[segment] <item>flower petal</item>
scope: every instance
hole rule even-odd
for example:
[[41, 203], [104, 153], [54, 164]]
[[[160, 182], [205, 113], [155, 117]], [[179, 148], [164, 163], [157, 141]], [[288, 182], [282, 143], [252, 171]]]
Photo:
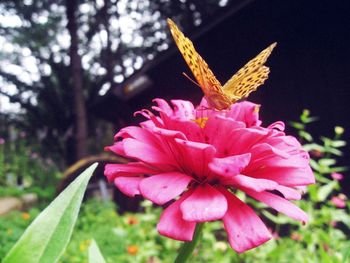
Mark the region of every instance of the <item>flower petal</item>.
[[136, 195], [140, 194], [139, 187], [139, 183], [145, 178], [141, 177], [117, 177], [116, 179], [115, 177], [114, 183], [121, 192], [130, 197], [134, 197]]
[[291, 186], [305, 185], [313, 183], [315, 180], [311, 169], [309, 165], [309, 158], [305, 155], [304, 151], [288, 152], [280, 148], [277, 148], [266, 143], [262, 143], [251, 148], [252, 155], [250, 165], [242, 172], [245, 174], [257, 178], [262, 178], [272, 180], [282, 185]]
[[[152, 122], [153, 122], [154, 126], [161, 127], [163, 127], [163, 123], [162, 118], [159, 117], [154, 115], [153, 113], [146, 109], [141, 109], [143, 110], [137, 111], [134, 113], [134, 117], [135, 116], [139, 114], [141, 115]], [[152, 126], [148, 124], [147, 124], [146, 126]]]
[[153, 174], [158, 171], [156, 170], [146, 166], [142, 163], [140, 163], [134, 162], [136, 163], [118, 164], [106, 164], [105, 166], [104, 173], [110, 183], [112, 181], [116, 178], [114, 177], [123, 176], [132, 176], [148, 174]]
[[160, 219], [157, 225], [157, 229], [160, 234], [167, 237], [177, 240], [182, 241], [191, 241], [195, 230], [196, 223], [194, 222], [185, 221], [182, 217], [182, 213], [180, 209], [180, 205], [187, 195], [183, 195], [178, 201], [176, 201], [165, 209], [161, 215]]
[[123, 141], [119, 141], [115, 143], [111, 146], [108, 146], [103, 149], [106, 151], [110, 151], [118, 155], [125, 156], [126, 156], [126, 153], [124, 151], [124, 143]]
[[163, 112], [169, 116], [173, 115], [173, 111], [169, 104], [163, 99], [157, 98], [152, 101], [155, 102], [156, 102], [158, 106], [154, 106], [151, 108], [160, 112]]
[[249, 164], [250, 158], [250, 153], [245, 154], [232, 156], [231, 156], [223, 158], [213, 158], [212, 162], [208, 165], [211, 171], [223, 176], [229, 178], [238, 174]]
[[148, 129], [150, 130], [154, 128], [155, 126], [156, 128], [156, 126], [152, 120], [147, 120], [145, 121], [139, 123], [139, 124], [141, 128]]
[[194, 111], [194, 107], [192, 103], [188, 101], [182, 100], [171, 100], [172, 105], [173, 103], [174, 109], [174, 113], [177, 118], [184, 120], [192, 120], [195, 118]]
[[147, 142], [148, 141], [152, 141], [151, 137], [152, 137], [148, 130], [135, 126], [128, 126], [124, 128], [123, 128], [117, 133], [115, 134], [114, 139], [114, 140], [118, 140], [120, 138], [132, 138], [143, 141]]
[[302, 222], [305, 223], [308, 221], [308, 217], [306, 213], [298, 207], [293, 204], [285, 199], [281, 197], [271, 193], [267, 192], [258, 192], [245, 188], [246, 189], [242, 189], [242, 190], [255, 199], [264, 203], [276, 210], [294, 219]]
[[176, 145], [178, 150], [176, 155], [178, 162], [182, 164], [183, 169], [189, 174], [193, 174], [199, 177], [210, 177], [210, 172], [207, 164], [211, 161], [215, 154], [215, 149], [212, 145], [202, 143], [184, 140], [175, 138]]
[[254, 161], [254, 165], [257, 166], [262, 165], [276, 167], [295, 167], [295, 168], [307, 166], [309, 163], [309, 158], [305, 156], [303, 152], [297, 153], [298, 154], [293, 153], [293, 154], [288, 153], [287, 149], [279, 149], [270, 145], [267, 143], [258, 144], [251, 149], [252, 157], [252, 161]]
[[156, 165], [162, 164], [167, 165], [168, 168], [170, 166], [173, 161], [170, 154], [166, 154], [157, 148], [153, 145], [147, 144], [136, 140], [134, 139], [128, 138], [123, 140], [124, 144], [124, 150], [127, 156], [138, 159], [138, 160], [151, 164], [158, 164]]
[[155, 126], [152, 130], [154, 133], [166, 138], [175, 138], [186, 139], [186, 137], [182, 132], [175, 130], [170, 130], [162, 128], [156, 127]]
[[234, 103], [230, 108], [229, 113], [228, 111], [227, 116], [234, 119], [234, 120], [241, 121], [245, 123], [247, 127], [256, 126], [260, 126], [261, 122], [259, 119], [259, 111], [260, 105], [247, 101], [245, 101], [238, 103]]
[[180, 100], [176, 100], [172, 101], [175, 109], [174, 112], [167, 103], [162, 100], [157, 99], [158, 107], [151, 107], [155, 110], [159, 111], [161, 116], [164, 123], [164, 127], [169, 130], [177, 131], [183, 133], [188, 140], [195, 141], [202, 141], [202, 131], [200, 127], [193, 121], [195, 119], [194, 110], [192, 103]]
[[270, 130], [263, 128], [259, 127], [256, 127], [252, 128], [245, 128], [237, 129], [232, 132], [232, 139], [225, 142], [225, 146], [226, 146], [224, 151], [227, 152], [227, 155], [237, 155], [249, 152], [252, 147], [268, 136]]
[[270, 233], [265, 225], [262, 221], [255, 213], [251, 208], [225, 189], [221, 189], [221, 191], [225, 196], [227, 200], [228, 204], [228, 209], [223, 219], [224, 226], [226, 231], [228, 235], [229, 242], [232, 248], [239, 253], [240, 253], [258, 246], [268, 241], [272, 237]]
[[159, 205], [162, 205], [179, 195], [185, 190], [192, 179], [191, 177], [185, 174], [177, 172], [168, 172], [170, 173], [165, 173], [154, 175], [144, 179], [140, 184], [140, 191], [144, 197]]
[[301, 193], [298, 191], [292, 188], [281, 185], [278, 185], [276, 188], [276, 190], [280, 192], [286, 199], [291, 200], [300, 200], [301, 198]]
[[244, 123], [233, 120], [233, 119], [218, 115], [212, 115], [207, 121], [205, 125], [203, 130], [206, 143], [212, 144], [217, 150], [219, 155], [225, 156], [227, 154], [223, 150], [225, 145], [222, 143], [231, 140], [232, 132], [236, 129], [245, 128]]
[[274, 190], [279, 185], [275, 182], [270, 180], [264, 179], [257, 179], [247, 176], [240, 174], [238, 175], [226, 180], [225, 183], [231, 185], [236, 185], [236, 186], [248, 188], [253, 190], [259, 192], [267, 190]]
[[274, 181], [281, 185], [290, 186], [298, 186], [307, 185], [315, 183], [315, 179], [312, 172], [311, 167], [307, 166], [299, 168], [279, 167], [269, 167], [261, 166], [260, 168], [253, 171], [244, 171], [244, 173], [256, 178], [262, 178]]
[[204, 142], [202, 129], [194, 120], [186, 121], [175, 119], [170, 119], [166, 121], [166, 128], [173, 130], [177, 130], [183, 133], [188, 140], [190, 141], [203, 142], [203, 140]]
[[276, 129], [280, 131], [284, 131], [285, 130], [285, 126], [284, 122], [280, 121], [276, 121], [278, 122], [275, 122], [268, 126], [268, 129]]
[[183, 215], [183, 219], [187, 221], [202, 222], [217, 220], [223, 217], [226, 212], [227, 208], [227, 202], [225, 197], [217, 190], [213, 187], [208, 184], [204, 184], [196, 187], [194, 191], [187, 199], [182, 202], [181, 206], [181, 210]]

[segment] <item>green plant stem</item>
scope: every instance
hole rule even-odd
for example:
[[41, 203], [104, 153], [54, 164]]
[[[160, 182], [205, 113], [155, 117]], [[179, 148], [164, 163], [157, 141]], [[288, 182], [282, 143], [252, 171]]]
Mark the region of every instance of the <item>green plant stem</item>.
[[186, 262], [188, 258], [189, 258], [197, 244], [201, 236], [202, 231], [203, 229], [204, 223], [198, 223], [196, 227], [194, 236], [192, 240], [192, 241], [184, 243], [181, 248], [178, 255], [175, 260], [174, 263], [182, 263]]

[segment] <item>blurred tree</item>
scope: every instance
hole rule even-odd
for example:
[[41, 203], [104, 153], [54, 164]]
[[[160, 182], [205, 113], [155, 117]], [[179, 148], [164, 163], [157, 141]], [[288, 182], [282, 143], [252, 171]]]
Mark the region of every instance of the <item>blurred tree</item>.
[[75, 150], [76, 154], [76, 159], [80, 159], [87, 155], [87, 122], [85, 101], [83, 92], [82, 77], [82, 73], [81, 58], [78, 52], [78, 46], [79, 42], [78, 37], [78, 28], [76, 16], [78, 5], [78, 0], [66, 0], [66, 14], [68, 22], [67, 26], [70, 36], [70, 52], [69, 50], [72, 81], [72, 85], [74, 96], [75, 118], [75, 136], [76, 146]]
[[[214, 16], [215, 12], [229, 3], [229, 0], [181, 0], [177, 1], [165, 0], [154, 1], [148, 0], [56, 0], [28, 0], [20, 1], [2, 0], [0, 4], [0, 73], [0, 94], [21, 105], [22, 111], [16, 115], [22, 126], [33, 137], [38, 137], [45, 151], [61, 155], [69, 163], [78, 159], [87, 153], [87, 137], [92, 137], [96, 132], [97, 122], [92, 110], [99, 98], [116, 87], [159, 53], [167, 49], [172, 41], [167, 28], [166, 18], [171, 17], [186, 28], [191, 28]], [[127, 109], [127, 104], [121, 106]]]

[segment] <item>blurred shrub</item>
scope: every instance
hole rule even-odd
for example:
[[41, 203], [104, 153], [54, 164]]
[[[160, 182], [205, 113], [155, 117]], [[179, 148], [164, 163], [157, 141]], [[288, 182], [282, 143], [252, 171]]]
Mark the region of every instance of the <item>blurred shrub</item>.
[[30, 144], [24, 132], [20, 132], [13, 138], [0, 138], [0, 185], [2, 186], [0, 189], [0, 196], [19, 196], [27, 192], [36, 192], [41, 200], [51, 200], [55, 192], [56, 184], [60, 175], [54, 161], [49, 158], [45, 158], [39, 155], [37, 150], [41, 147], [37, 145]]

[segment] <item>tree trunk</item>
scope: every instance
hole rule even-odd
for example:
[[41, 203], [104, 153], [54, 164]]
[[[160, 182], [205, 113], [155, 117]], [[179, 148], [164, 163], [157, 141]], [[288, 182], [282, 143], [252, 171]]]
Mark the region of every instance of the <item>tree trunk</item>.
[[110, 24], [110, 16], [108, 12], [109, 9], [111, 4], [109, 0], [104, 0], [104, 6], [102, 10], [103, 20], [103, 24], [105, 29], [107, 33], [106, 57], [105, 59], [106, 63], [107, 75], [107, 80], [110, 84], [112, 89], [113, 88], [115, 84], [114, 79], [114, 55], [111, 48], [112, 44], [111, 39], [109, 24]]
[[78, 42], [76, 14], [78, 4], [78, 0], [66, 0], [66, 13], [68, 22], [67, 24], [67, 28], [69, 32], [71, 40], [70, 50], [69, 55], [70, 53], [71, 78], [74, 97], [75, 125], [75, 159], [78, 160], [87, 155], [87, 116], [86, 111], [85, 100], [83, 91], [82, 78], [82, 71], [81, 58], [78, 52]]

